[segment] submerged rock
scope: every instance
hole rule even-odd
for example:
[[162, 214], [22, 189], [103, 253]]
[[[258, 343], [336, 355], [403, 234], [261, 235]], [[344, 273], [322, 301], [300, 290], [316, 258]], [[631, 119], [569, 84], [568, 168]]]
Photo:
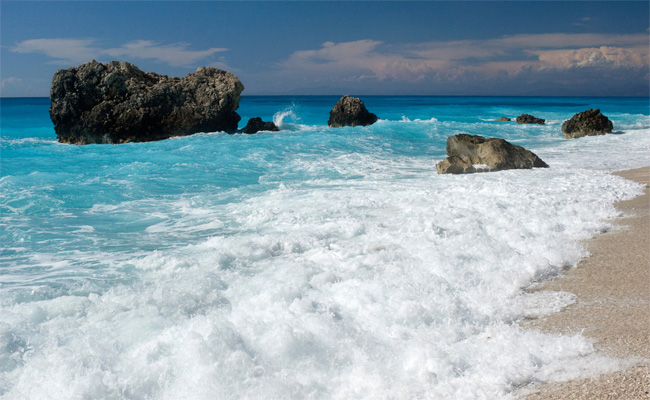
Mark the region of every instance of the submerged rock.
[[355, 126], [367, 126], [375, 123], [379, 118], [374, 114], [369, 112], [362, 101], [358, 98], [352, 97], [345, 95], [336, 103], [330, 113], [330, 117], [328, 121], [328, 126], [332, 127]]
[[571, 119], [564, 122], [562, 126], [562, 130], [567, 139], [586, 136], [603, 135], [607, 133], [611, 133], [613, 129], [613, 124], [608, 118], [601, 113], [599, 109], [589, 109], [589, 110], [575, 114]]
[[539, 124], [543, 125], [545, 124], [545, 120], [540, 118], [537, 118], [531, 115], [527, 114], [524, 113], [516, 118], [516, 123], [519, 124]]
[[246, 126], [242, 129], [242, 133], [249, 134], [253, 134], [262, 131], [279, 131], [278, 127], [276, 126], [274, 122], [264, 122], [260, 117], [250, 118]]
[[535, 167], [548, 168], [547, 164], [536, 155], [520, 146], [514, 145], [502, 139], [496, 138], [485, 138], [481, 136], [462, 134], [448, 137], [446, 150], [449, 157], [435, 165], [439, 174], [456, 174], [495, 171], [511, 169], [529, 169]]
[[224, 131], [235, 132], [240, 118], [236, 112], [243, 86], [237, 77], [225, 71], [214, 68], [200, 68], [183, 78], [173, 78], [153, 73], [145, 73], [130, 63], [114, 61], [106, 64], [94, 61], [72, 68], [57, 71], [54, 76], [50, 95], [51, 101], [50, 114], [59, 142], [76, 144], [141, 142], [165, 139], [174, 136], [182, 136], [202, 132]]
[[495, 121], [500, 122], [507, 122], [512, 121], [512, 119], [507, 117], [502, 117], [500, 118], [495, 120]]

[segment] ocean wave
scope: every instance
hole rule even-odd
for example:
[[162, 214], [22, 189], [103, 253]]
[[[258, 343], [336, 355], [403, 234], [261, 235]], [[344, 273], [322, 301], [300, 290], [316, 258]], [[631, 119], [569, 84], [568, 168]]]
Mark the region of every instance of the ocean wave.
[[[602, 219], [616, 214], [609, 201], [638, 193], [635, 185], [609, 174], [580, 170], [509, 171], [460, 177], [428, 177], [423, 167], [420, 176], [393, 178], [386, 171], [366, 171], [365, 179], [352, 182], [323, 180], [324, 185], [283, 186], [223, 207], [219, 219], [231, 229], [195, 243], [149, 251], [124, 261], [137, 270], [138, 284], [121, 285], [102, 292], [62, 296], [8, 306], [0, 337], [20, 341], [30, 337], [30, 346], [3, 346], [7, 359], [28, 351], [28, 362], [12, 365], [7, 372], [13, 383], [8, 394], [51, 395], [53, 385], [33, 384], [45, 371], [72, 395], [87, 393], [89, 385], [104, 396], [127, 392], [141, 393], [145, 384], [153, 397], [183, 397], [190, 389], [198, 399], [214, 396], [214, 385], [238, 398], [303, 397], [318, 392], [321, 398], [347, 398], [358, 389], [358, 377], [363, 377], [365, 398], [380, 398], [387, 393], [403, 398], [454, 393], [467, 400], [475, 390], [489, 390], [498, 398], [508, 396], [506, 383], [523, 374], [531, 380], [563, 370], [566, 360], [593, 371], [593, 347], [585, 338], [526, 332], [508, 324], [524, 315], [549, 313], [572, 302], [565, 294], [521, 297], [521, 287], [542, 274], [555, 274], [585, 254], [576, 241], [602, 229]], [[217, 221], [216, 210], [177, 203], [157, 206], [178, 211], [174, 217], [150, 226], [150, 234], [201, 227], [190, 211]], [[35, 266], [51, 266], [54, 279], [74, 270], [69, 257], [39, 254]], [[334, 163], [356, 164], [369, 161], [342, 154]], [[616, 362], [602, 357], [597, 364], [601, 371], [617, 367]], [[188, 389], [186, 383], [192, 376], [200, 382]], [[132, 377], [125, 381], [110, 379], [115, 375]], [[52, 374], [54, 370], [70, 371], [69, 375]], [[100, 362], [103, 368], [88, 367]]]
[[56, 145], [60, 144], [57, 140], [53, 139], [48, 139], [40, 137], [11, 138], [5, 137], [0, 136], [0, 146], [5, 147], [5, 146], [9, 147], [28, 146], [39, 144]]
[[437, 118], [432, 117], [428, 119], [424, 119], [416, 118], [412, 119], [408, 117], [403, 115], [401, 119], [397, 121], [391, 121], [393, 122], [414, 123], [435, 123], [439, 122]]

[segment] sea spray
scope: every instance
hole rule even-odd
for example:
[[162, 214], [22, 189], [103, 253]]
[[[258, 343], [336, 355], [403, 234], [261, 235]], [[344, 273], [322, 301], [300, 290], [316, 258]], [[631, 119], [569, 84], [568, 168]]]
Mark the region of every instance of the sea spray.
[[[273, 118], [273, 122], [281, 129], [291, 129], [292, 125], [291, 123], [295, 123], [299, 121], [299, 119], [295, 112], [296, 106], [294, 103], [290, 108], [285, 109], [274, 114]], [[286, 122], [285, 123], [286, 118], [292, 122], [290, 123]]]

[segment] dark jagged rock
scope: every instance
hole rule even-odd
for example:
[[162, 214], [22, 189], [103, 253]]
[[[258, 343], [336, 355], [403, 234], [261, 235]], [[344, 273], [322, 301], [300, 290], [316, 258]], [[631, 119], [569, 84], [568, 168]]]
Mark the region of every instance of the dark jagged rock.
[[520, 146], [514, 145], [502, 139], [463, 134], [448, 137], [446, 150], [449, 157], [435, 165], [439, 174], [456, 174], [495, 171], [511, 169], [529, 169], [535, 167], [545, 168], [549, 166], [536, 155]]
[[517, 117], [516, 118], [516, 123], [519, 124], [539, 124], [543, 125], [545, 124], [545, 120], [543, 119], [537, 118], [531, 115], [527, 114], [523, 114]]
[[242, 129], [242, 133], [249, 134], [253, 134], [262, 131], [279, 131], [278, 127], [276, 126], [274, 122], [264, 122], [260, 117], [250, 118], [246, 126]]
[[327, 124], [331, 127], [356, 126], [360, 125], [365, 126], [370, 125], [376, 122], [379, 118], [374, 114], [369, 112], [362, 101], [358, 98], [352, 97], [345, 95], [336, 103], [330, 113], [330, 117]]
[[567, 139], [586, 136], [603, 135], [607, 133], [611, 133], [613, 129], [613, 124], [608, 118], [601, 113], [599, 109], [589, 109], [589, 110], [575, 114], [571, 119], [564, 122], [562, 126], [562, 130]]
[[506, 117], [502, 117], [494, 121], [501, 122], [507, 122], [512, 121], [511, 118]]
[[199, 132], [236, 131], [240, 117], [236, 112], [243, 86], [237, 77], [225, 71], [214, 68], [200, 68], [183, 78], [173, 78], [153, 73], [145, 73], [130, 63], [114, 61], [106, 64], [93, 61], [74, 68], [57, 71], [54, 76], [50, 95], [51, 101], [50, 114], [59, 142], [76, 144], [141, 142], [165, 139], [174, 136], [183, 136]]

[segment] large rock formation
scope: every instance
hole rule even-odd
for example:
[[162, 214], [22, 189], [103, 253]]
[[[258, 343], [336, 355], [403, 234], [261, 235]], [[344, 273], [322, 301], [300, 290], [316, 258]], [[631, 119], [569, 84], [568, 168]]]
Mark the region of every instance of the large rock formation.
[[607, 133], [611, 133], [613, 129], [613, 124], [608, 118], [601, 113], [599, 109], [589, 109], [589, 110], [575, 114], [571, 119], [564, 122], [562, 126], [562, 130], [567, 139], [586, 136], [603, 135]]
[[365, 126], [370, 125], [376, 122], [379, 118], [374, 114], [369, 112], [362, 101], [358, 98], [352, 97], [345, 95], [336, 103], [330, 113], [330, 117], [327, 124], [331, 127], [356, 126], [360, 125]]
[[545, 119], [537, 118], [531, 115], [525, 113], [515, 118], [516, 119], [516, 123], [519, 124], [539, 124], [544, 125], [545, 123]]
[[274, 122], [264, 122], [259, 116], [254, 118], [250, 118], [246, 126], [242, 129], [242, 133], [249, 134], [253, 134], [262, 131], [279, 131], [278, 127], [276, 126]]
[[137, 142], [159, 140], [175, 136], [189, 135], [197, 132], [236, 131], [240, 116], [236, 113], [243, 85], [236, 76], [215, 68], [201, 68], [183, 78], [173, 78], [153, 73], [145, 73], [130, 63], [114, 61], [106, 64], [93, 61], [74, 68], [57, 71], [54, 76], [50, 95], [51, 101], [50, 115], [59, 141], [72, 144]]
[[549, 167], [546, 163], [533, 153], [520, 146], [514, 145], [502, 139], [463, 134], [448, 137], [446, 150], [449, 157], [435, 165], [439, 174], [456, 174], [504, 170], [509, 169], [529, 169], [535, 167]]

